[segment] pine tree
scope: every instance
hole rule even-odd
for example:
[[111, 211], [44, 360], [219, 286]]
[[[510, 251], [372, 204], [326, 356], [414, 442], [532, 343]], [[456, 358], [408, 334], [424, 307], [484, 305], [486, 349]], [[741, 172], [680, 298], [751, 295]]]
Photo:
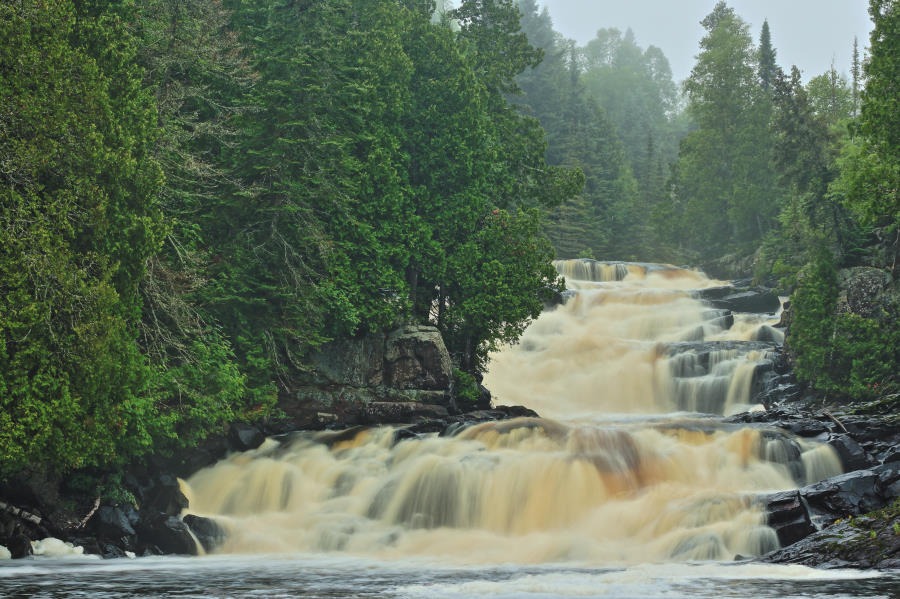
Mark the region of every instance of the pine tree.
[[852, 98], [853, 116], [857, 116], [859, 112], [861, 77], [861, 64], [858, 43], [858, 38], [854, 35], [852, 54], [851, 70], [852, 86]]
[[758, 70], [760, 83], [764, 90], [770, 90], [772, 86], [777, 71], [776, 56], [776, 51], [772, 44], [770, 31], [768, 21], [764, 20], [761, 30], [758, 51]]

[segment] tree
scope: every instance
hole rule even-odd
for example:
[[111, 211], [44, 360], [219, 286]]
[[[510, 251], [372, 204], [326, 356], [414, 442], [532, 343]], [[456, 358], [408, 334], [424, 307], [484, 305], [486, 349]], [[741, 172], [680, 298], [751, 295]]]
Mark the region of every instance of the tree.
[[153, 152], [166, 177], [157, 197], [167, 225], [165, 242], [158, 253], [148, 260], [146, 272], [141, 282], [142, 309], [141, 344], [155, 371], [155, 389], [171, 412], [180, 444], [192, 443], [246, 413], [245, 382], [229, 341], [200, 300], [208, 281], [213, 252], [206, 227], [216, 218], [210, 211], [235, 185], [224, 159], [226, 147], [239, 143], [242, 135], [235, 125], [236, 117], [250, 110], [245, 98], [255, 76], [248, 67], [244, 51], [230, 25], [230, 13], [217, 0], [153, 0], [137, 6], [138, 61], [143, 68], [145, 86], [153, 92], [156, 101], [158, 130]]
[[853, 116], [857, 116], [859, 112], [861, 81], [861, 64], [858, 43], [858, 38], [854, 36], [851, 67], [851, 84]]
[[897, 82], [900, 78], [900, 63], [897, 32], [900, 27], [900, 16], [895, 0], [870, 0], [869, 12], [874, 24], [870, 41], [870, 56], [864, 67], [867, 85], [863, 91], [858, 138], [846, 146], [841, 158], [841, 177], [836, 183], [837, 190], [844, 195], [846, 204], [864, 224], [873, 228], [874, 233], [879, 239], [880, 262], [896, 273], [898, 257], [900, 253], [900, 151], [897, 146], [900, 141], [900, 102], [897, 91]]
[[584, 65], [583, 84], [606, 113], [625, 152], [629, 164], [645, 192], [647, 179], [644, 175], [654, 168], [646, 153], [648, 136], [653, 138], [656, 151], [665, 163], [673, 161], [677, 155], [678, 134], [672, 118], [676, 112], [677, 92], [668, 61], [661, 51], [652, 45], [644, 49], [638, 46], [633, 32], [629, 29], [624, 34], [616, 29], [601, 29], [582, 51], [580, 59]]
[[141, 300], [138, 291], [147, 259], [157, 250], [164, 229], [155, 196], [161, 181], [160, 170], [152, 155], [155, 114], [152, 98], [141, 86], [141, 72], [135, 65], [135, 41], [127, 30], [127, 5], [56, 2], [47, 4], [7, 3], [0, 5], [0, 74], [0, 269], [0, 448], [0, 478], [26, 467], [64, 472], [76, 467], [116, 464], [150, 451], [153, 439], [172, 433], [149, 389], [151, 373], [136, 341]]
[[701, 49], [691, 75], [684, 84], [688, 98], [688, 112], [696, 127], [682, 142], [670, 208], [663, 210], [682, 223], [672, 223], [668, 239], [684, 244], [688, 253], [703, 258], [715, 257], [727, 252], [752, 251], [757, 241], [771, 228], [778, 210], [777, 184], [769, 166], [773, 143], [768, 128], [772, 100], [759, 84], [757, 57], [745, 24], [723, 1], [701, 22], [707, 32], [700, 43]]
[[770, 29], [767, 20], [764, 20], [760, 34], [758, 53], [758, 73], [760, 84], [764, 90], [769, 90], [772, 86], [777, 73], [776, 50], [772, 45]]
[[810, 104], [813, 110], [832, 126], [845, 122], [852, 117], [854, 112], [853, 101], [853, 92], [845, 77], [839, 74], [833, 66], [825, 73], [812, 78], [807, 85], [806, 89]]
[[837, 171], [835, 160], [839, 139], [834, 128], [829, 126], [827, 115], [816, 110], [802, 83], [799, 70], [794, 66], [789, 77], [780, 71], [774, 82], [773, 92], [774, 109], [771, 127], [774, 137], [773, 163], [779, 174], [779, 181], [786, 191], [786, 200], [779, 216], [779, 227], [772, 231], [765, 244], [766, 252], [776, 264], [772, 269], [789, 283], [798, 269], [812, 259], [814, 253], [825, 251], [843, 259], [856, 249], [860, 233], [832, 187]]

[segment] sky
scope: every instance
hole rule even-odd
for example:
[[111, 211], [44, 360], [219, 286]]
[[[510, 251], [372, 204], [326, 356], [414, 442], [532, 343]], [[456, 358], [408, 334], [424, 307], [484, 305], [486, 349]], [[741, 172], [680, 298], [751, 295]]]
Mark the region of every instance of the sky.
[[[833, 61], [837, 71], [849, 76], [854, 35], [858, 38], [861, 53], [867, 46], [871, 25], [867, 12], [868, 0], [728, 0], [728, 5], [749, 24], [754, 43], [758, 43], [760, 28], [764, 20], [768, 19], [773, 45], [777, 52], [777, 63], [787, 71], [794, 64], [800, 69], [805, 81], [828, 71]], [[699, 48], [699, 42], [705, 31], [699, 23], [715, 6], [717, 0], [538, 0], [539, 4], [548, 8], [556, 31], [582, 45], [594, 37], [598, 29], [614, 27], [624, 31], [630, 26], [640, 47], [651, 45], [659, 47], [669, 60], [675, 81], [680, 82], [689, 75]]]

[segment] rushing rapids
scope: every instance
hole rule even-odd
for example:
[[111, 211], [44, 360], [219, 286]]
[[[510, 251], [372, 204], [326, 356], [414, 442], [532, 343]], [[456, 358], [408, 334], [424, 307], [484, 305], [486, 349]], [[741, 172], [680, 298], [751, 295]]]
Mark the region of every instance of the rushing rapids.
[[773, 316], [724, 314], [697, 300], [697, 290], [722, 285], [697, 272], [655, 265], [567, 261], [556, 264], [573, 291], [567, 302], [536, 319], [519, 343], [494, 355], [485, 382], [501, 402], [530, 406], [544, 416], [480, 424], [451, 433], [406, 439], [390, 426], [347, 433], [301, 433], [268, 442], [255, 451], [239, 454], [194, 475], [186, 484], [192, 512], [214, 518], [227, 532], [220, 553], [341, 552], [384, 559], [427, 557], [462, 563], [539, 563], [567, 561], [592, 564], [731, 559], [737, 555], [759, 555], [779, 545], [755, 499], [761, 493], [794, 487], [840, 473], [840, 463], [831, 448], [792, 438], [782, 432], [723, 424], [719, 416], [751, 407], [752, 395], [768, 365], [770, 345], [753, 340]]

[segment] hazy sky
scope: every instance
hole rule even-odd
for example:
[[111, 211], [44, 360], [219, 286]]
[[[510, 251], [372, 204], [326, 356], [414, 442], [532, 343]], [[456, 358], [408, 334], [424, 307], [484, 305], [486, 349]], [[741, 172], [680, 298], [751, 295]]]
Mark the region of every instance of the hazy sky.
[[[867, 13], [868, 0], [731, 0], [727, 3], [749, 24], [754, 43], [758, 42], [760, 28], [764, 19], [768, 20], [778, 64], [787, 70], [792, 64], [799, 67], [805, 80], [828, 71], [833, 59], [837, 71], [849, 75], [854, 35], [858, 37], [861, 51], [868, 46], [868, 36], [872, 26]], [[655, 45], [663, 51], [671, 65], [674, 79], [678, 82], [689, 76], [704, 30], [699, 23], [715, 6], [716, 0], [538, 0], [540, 5], [548, 7], [556, 31], [582, 45], [594, 37], [598, 29], [613, 27], [623, 30], [631, 26], [640, 47]]]

